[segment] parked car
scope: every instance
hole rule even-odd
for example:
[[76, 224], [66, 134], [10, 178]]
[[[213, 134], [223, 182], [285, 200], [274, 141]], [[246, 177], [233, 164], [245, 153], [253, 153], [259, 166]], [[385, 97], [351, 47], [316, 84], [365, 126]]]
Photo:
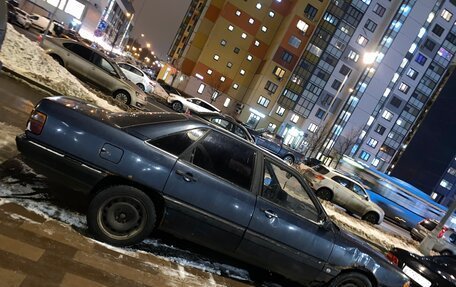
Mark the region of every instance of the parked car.
[[419, 286], [428, 287], [432, 286], [441, 287], [447, 287], [456, 286], [456, 256], [420, 256], [399, 248], [394, 248], [387, 254], [387, 258], [395, 265], [402, 269], [405, 274], [412, 280], [412, 286]]
[[[456, 234], [455, 230], [445, 227], [441, 230], [440, 230], [437, 236], [437, 241], [433, 248], [434, 251], [438, 252], [443, 255], [456, 255]], [[421, 241], [433, 231], [438, 225], [438, 221], [431, 219], [425, 219], [418, 223], [410, 232], [411, 236], [414, 240]]]
[[179, 112], [183, 112], [188, 110], [192, 112], [220, 112], [220, 110], [214, 106], [207, 102], [199, 98], [185, 98], [181, 96], [171, 93], [168, 98], [167, 101], [171, 106], [174, 111]]
[[118, 66], [104, 55], [94, 49], [90, 48], [83, 44], [72, 40], [57, 38], [47, 37], [46, 41], [41, 43], [42, 48], [53, 58], [60, 64], [66, 68], [72, 73], [79, 78], [98, 87], [104, 92], [112, 96], [120, 102], [143, 109], [147, 102], [147, 95], [131, 82], [127, 80]]
[[33, 14], [29, 16], [29, 17], [31, 21], [31, 26], [37, 29], [38, 31], [43, 32], [44, 32], [49, 24], [50, 19], [46, 17], [37, 14]]
[[143, 72], [138, 68], [130, 64], [122, 62], [119, 62], [118, 65], [122, 70], [122, 71], [128, 79], [138, 86], [141, 90], [147, 93], [152, 93], [154, 90], [154, 86], [155, 86], [151, 79]]
[[288, 146], [283, 143], [283, 138], [276, 135], [271, 134], [268, 132], [264, 132], [260, 135], [255, 136], [255, 143], [271, 152], [290, 164], [296, 163], [300, 163], [302, 161], [303, 155], [297, 151]]
[[212, 123], [221, 127], [242, 138], [251, 142], [255, 142], [252, 137], [244, 126], [239, 123], [231, 116], [215, 112], [203, 112], [199, 113], [192, 113]]
[[182, 96], [182, 93], [175, 88], [163, 81], [163, 80], [160, 79], [157, 81], [166, 92], [170, 95], [175, 95]]
[[51, 180], [59, 180], [91, 197], [87, 217], [89, 229], [96, 239], [115, 245], [123, 246], [141, 242], [156, 228], [286, 277], [303, 284], [322, 285], [331, 282], [332, 287], [352, 286], [357, 287], [371, 287], [380, 282], [383, 287], [409, 286], [408, 278], [382, 255], [360, 240], [339, 229], [326, 214], [321, 204], [298, 172], [273, 155], [219, 127], [185, 114], [169, 113], [112, 113], [75, 98], [54, 97], [41, 100], [32, 112], [25, 133], [17, 137], [16, 142], [27, 163], [38, 172], [43, 172]]
[[364, 220], [374, 224], [379, 224], [383, 222], [385, 213], [378, 205], [371, 201], [367, 193], [362, 184], [341, 173], [322, 165], [312, 167], [307, 169], [302, 173], [315, 192], [318, 197], [324, 200], [330, 201], [346, 209], [348, 212], [359, 215]]
[[7, 7], [7, 22], [12, 23], [16, 23], [17, 21], [17, 15], [15, 6], [13, 5], [9, 2], [5, 2]]
[[26, 12], [18, 8], [15, 8], [16, 12], [16, 21], [14, 21], [25, 29], [29, 29], [31, 26], [31, 24], [30, 15]]

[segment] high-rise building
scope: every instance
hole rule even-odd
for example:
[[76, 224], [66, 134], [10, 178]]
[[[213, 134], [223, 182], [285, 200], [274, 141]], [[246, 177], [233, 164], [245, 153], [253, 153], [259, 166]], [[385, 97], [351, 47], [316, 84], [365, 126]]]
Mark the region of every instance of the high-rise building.
[[316, 156], [330, 163], [345, 154], [382, 171], [387, 171], [402, 152], [434, 100], [436, 89], [443, 78], [456, 50], [455, 1], [428, 0], [424, 1], [410, 0], [395, 1], [379, 0], [280, 1], [276, 0], [238, 1], [208, 0], [182, 51], [176, 59], [177, 66], [183, 73], [176, 83], [188, 93], [210, 98], [227, 112], [236, 111], [239, 119], [254, 127], [268, 127], [284, 138], [284, 142], [312, 156]]
[[453, 158], [432, 192], [431, 196], [439, 202], [444, 205], [449, 206], [456, 200], [456, 153]]

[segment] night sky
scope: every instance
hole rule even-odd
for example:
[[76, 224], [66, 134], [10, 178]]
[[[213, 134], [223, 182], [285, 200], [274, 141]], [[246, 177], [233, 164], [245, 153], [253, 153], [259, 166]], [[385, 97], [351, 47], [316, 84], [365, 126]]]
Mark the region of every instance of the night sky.
[[160, 58], [165, 59], [171, 44], [191, 1], [192, 0], [134, 0], [133, 4], [135, 8], [136, 14], [135, 26], [133, 30], [133, 37], [140, 39], [141, 32], [146, 35], [143, 39], [142, 44], [144, 47], [148, 41], [152, 46], [152, 49]]

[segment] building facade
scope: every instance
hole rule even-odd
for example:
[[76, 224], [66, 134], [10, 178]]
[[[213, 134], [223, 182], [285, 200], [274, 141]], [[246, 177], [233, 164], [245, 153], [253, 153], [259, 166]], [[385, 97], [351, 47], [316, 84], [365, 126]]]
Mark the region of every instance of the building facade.
[[456, 153], [449, 165], [436, 185], [431, 196], [433, 198], [437, 201], [444, 205], [449, 206], [456, 200]]
[[235, 103], [228, 111], [236, 114], [240, 120], [255, 128], [268, 128], [283, 137], [286, 143], [310, 156], [321, 158], [327, 163], [335, 162], [343, 153], [382, 171], [389, 171], [400, 156], [434, 100], [437, 88], [444, 77], [456, 50], [455, 1], [417, 0], [390, 1], [384, 0], [276, 1], [207, 1], [180, 58], [177, 67], [183, 72], [177, 84], [188, 93], [202, 97], [217, 97], [214, 103], [220, 107]]

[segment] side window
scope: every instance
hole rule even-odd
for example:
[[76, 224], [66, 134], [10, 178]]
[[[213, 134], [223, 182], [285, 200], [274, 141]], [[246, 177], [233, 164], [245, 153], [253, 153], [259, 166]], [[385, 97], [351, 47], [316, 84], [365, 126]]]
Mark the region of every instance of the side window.
[[336, 176], [335, 175], [332, 179], [343, 186], [349, 188], [351, 183], [350, 182], [350, 181], [342, 177]]
[[223, 119], [217, 118], [213, 118], [212, 117], [211, 122], [225, 129], [230, 129], [230, 125], [231, 123]]
[[232, 183], [249, 191], [251, 185], [255, 159], [255, 151], [246, 145], [236, 140], [214, 131], [213, 131], [199, 142], [189, 155], [187, 160], [191, 162], [195, 165]]
[[141, 71], [136, 68], [132, 67], [131, 66], [131, 71], [135, 74], [142, 77], [143, 75]]
[[456, 234], [454, 231], [449, 237], [450, 242], [454, 244], [456, 244]]
[[264, 173], [262, 195], [265, 198], [303, 217], [314, 221], [318, 221], [318, 210], [310, 198], [305, 188], [295, 176], [288, 172], [286, 168], [274, 164], [266, 160], [265, 164]]
[[330, 172], [329, 171], [328, 169], [321, 165], [318, 165], [311, 168], [318, 172], [324, 175]]
[[117, 72], [109, 61], [105, 59], [101, 56], [95, 53], [94, 54], [93, 59], [93, 63], [100, 68], [109, 73], [113, 75], [117, 75]]
[[352, 190], [359, 195], [363, 197], [366, 197], [367, 196], [365, 192], [362, 187], [357, 184], [354, 183], [352, 187]]
[[189, 130], [170, 135], [157, 139], [153, 140], [149, 140], [148, 143], [163, 150], [176, 156], [180, 155], [195, 142], [199, 140], [205, 133], [208, 129], [192, 129], [194, 130]]
[[243, 130], [237, 126], [234, 126], [234, 133], [242, 138], [243, 138], [247, 140], [248, 140], [248, 138], [245, 132], [243, 131], [245, 130]]
[[121, 63], [118, 63], [118, 66], [126, 70], [129, 70], [129, 66], [125, 64]]
[[81, 45], [73, 43], [63, 43], [63, 46], [72, 52], [85, 59], [86, 60], [90, 61], [92, 55], [92, 51], [89, 49]]

